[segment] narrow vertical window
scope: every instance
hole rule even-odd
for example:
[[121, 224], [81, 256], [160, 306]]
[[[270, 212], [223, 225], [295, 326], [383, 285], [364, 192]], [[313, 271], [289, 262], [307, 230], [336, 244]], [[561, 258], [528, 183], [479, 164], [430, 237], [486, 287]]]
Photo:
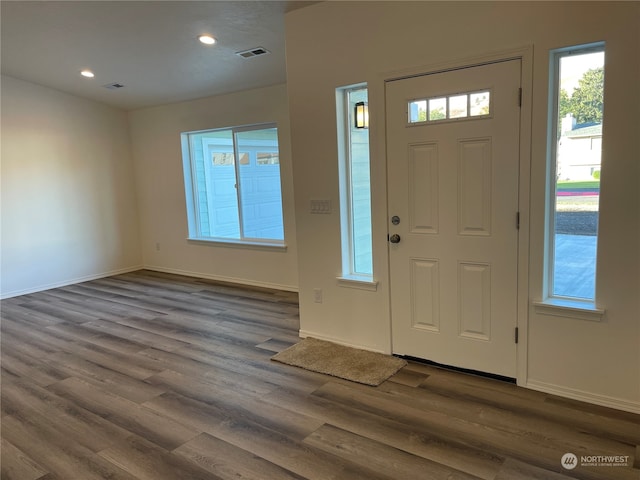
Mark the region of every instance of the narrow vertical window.
[[368, 92], [366, 86], [360, 85], [337, 89], [338, 132], [339, 146], [342, 242], [342, 276], [348, 278], [373, 277], [372, 246], [371, 199], [368, 119]]
[[601, 154], [604, 101], [604, 43], [561, 49], [551, 52], [551, 71], [552, 79], [549, 141], [550, 161], [548, 246], [547, 265], [547, 296], [595, 302], [596, 288], [596, 266], [601, 168]]

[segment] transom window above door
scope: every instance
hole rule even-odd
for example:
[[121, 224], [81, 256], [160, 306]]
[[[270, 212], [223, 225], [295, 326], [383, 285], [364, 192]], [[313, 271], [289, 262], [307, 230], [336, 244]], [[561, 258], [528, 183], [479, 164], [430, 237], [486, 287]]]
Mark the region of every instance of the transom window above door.
[[484, 90], [482, 91], [477, 91], [410, 100], [408, 104], [408, 124], [421, 124], [435, 122], [457, 120], [491, 116], [491, 90]]

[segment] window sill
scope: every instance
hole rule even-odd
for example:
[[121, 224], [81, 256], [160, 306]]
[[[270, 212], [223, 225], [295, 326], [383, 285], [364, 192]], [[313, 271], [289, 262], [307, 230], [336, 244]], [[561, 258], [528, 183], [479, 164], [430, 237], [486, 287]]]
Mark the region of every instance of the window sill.
[[363, 275], [346, 275], [337, 277], [337, 281], [338, 285], [342, 287], [353, 288], [370, 291], [377, 291], [378, 282], [371, 277]]
[[561, 298], [549, 298], [543, 301], [536, 301], [532, 302], [536, 312], [540, 314], [570, 318], [598, 322], [602, 321], [605, 313], [605, 309], [597, 308], [593, 302]]
[[251, 249], [255, 250], [274, 251], [285, 252], [287, 249], [287, 244], [276, 242], [256, 242], [239, 240], [227, 239], [192, 238], [187, 238], [188, 243], [208, 245], [219, 247], [230, 248]]

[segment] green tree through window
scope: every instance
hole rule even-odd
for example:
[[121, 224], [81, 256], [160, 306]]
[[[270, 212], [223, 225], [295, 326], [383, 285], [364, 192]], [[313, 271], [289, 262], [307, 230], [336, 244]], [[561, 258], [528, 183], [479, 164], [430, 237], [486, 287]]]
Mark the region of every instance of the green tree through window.
[[568, 114], [572, 114], [575, 119], [577, 124], [590, 123], [602, 123], [603, 111], [603, 105], [604, 67], [587, 70], [578, 82], [578, 87], [573, 90], [571, 97], [563, 88], [560, 92], [559, 99], [559, 114], [560, 118], [564, 118]]

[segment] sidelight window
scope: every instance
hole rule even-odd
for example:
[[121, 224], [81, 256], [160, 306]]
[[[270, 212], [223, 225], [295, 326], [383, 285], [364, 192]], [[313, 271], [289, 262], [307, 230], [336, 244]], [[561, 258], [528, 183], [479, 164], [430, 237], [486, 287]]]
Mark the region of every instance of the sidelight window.
[[549, 164], [546, 275], [546, 297], [572, 300], [595, 302], [596, 294], [596, 268], [598, 233], [602, 137], [603, 133], [604, 93], [604, 43], [555, 50], [551, 52], [551, 76], [549, 134]]
[[357, 105], [362, 111], [362, 118], [368, 117], [368, 92], [366, 86], [361, 85], [337, 89], [337, 98], [339, 154], [340, 193], [342, 244], [342, 274], [344, 278], [373, 277], [372, 237], [371, 194], [368, 121], [357, 126]]

